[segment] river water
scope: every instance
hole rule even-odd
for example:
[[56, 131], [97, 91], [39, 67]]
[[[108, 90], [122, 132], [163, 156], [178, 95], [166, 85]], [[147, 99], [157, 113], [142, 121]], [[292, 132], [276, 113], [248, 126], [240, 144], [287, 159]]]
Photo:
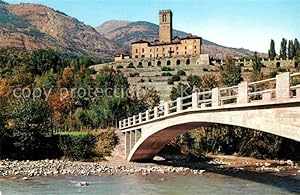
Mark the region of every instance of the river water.
[[[35, 178], [29, 181], [6, 179], [0, 179], [0, 189], [2, 195], [11, 194], [96, 194], [128, 194], [132, 195], [159, 194], [222, 194], [220, 195], [229, 194], [300, 194], [300, 176], [291, 176], [287, 177], [277, 176], [254, 175], [232, 176], [227, 176], [216, 174], [205, 174], [203, 175], [193, 175], [185, 176], [181, 175], [161, 176], [144, 176], [140, 175], [124, 176], [108, 176], [98, 177], [94, 176], [80, 177], [47, 177]], [[80, 187], [75, 184], [82, 181], [88, 182], [89, 186], [85, 187]]]

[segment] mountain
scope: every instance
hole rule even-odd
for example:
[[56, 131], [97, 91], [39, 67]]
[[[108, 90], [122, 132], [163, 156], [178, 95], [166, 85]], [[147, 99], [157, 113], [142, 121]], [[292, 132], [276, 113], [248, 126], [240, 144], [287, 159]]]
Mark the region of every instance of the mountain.
[[126, 26], [131, 22], [127, 21], [112, 20], [105, 22], [99, 26], [95, 28], [97, 29], [96, 30], [101, 34], [105, 36], [109, 34], [109, 32], [114, 30], [118, 28], [120, 28]]
[[32, 4], [8, 4], [0, 0], [0, 47], [5, 47], [22, 48], [28, 50], [32, 50], [45, 48], [49, 48], [61, 51], [74, 53], [75, 54], [87, 54], [95, 57], [110, 58], [114, 55], [117, 50], [117, 45], [112, 41], [102, 35], [93, 28], [61, 12], [42, 5]]
[[[153, 40], [159, 39], [159, 26], [155, 24], [149, 22], [141, 21], [135, 22], [121, 21], [111, 20], [113, 21], [108, 21], [97, 27], [97, 31], [104, 35], [107, 38], [111, 40], [116, 42], [119, 46], [128, 51], [130, 51], [130, 44], [135, 41], [142, 40], [155, 41]], [[233, 48], [222, 46], [218, 44], [212, 42], [205, 39], [203, 39], [203, 48], [202, 46], [203, 53], [207, 53], [214, 58], [223, 59], [226, 55], [230, 55], [236, 57], [243, 57], [252, 56], [253, 52], [249, 50], [241, 48]], [[189, 33], [177, 30], [174, 30], [173, 35], [180, 37], [184, 37], [189, 35]]]

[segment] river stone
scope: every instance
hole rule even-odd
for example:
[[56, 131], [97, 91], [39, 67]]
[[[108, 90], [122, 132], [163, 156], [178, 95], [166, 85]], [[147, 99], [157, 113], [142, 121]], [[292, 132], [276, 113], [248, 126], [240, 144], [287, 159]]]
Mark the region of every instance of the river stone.
[[271, 166], [271, 164], [267, 162], [266, 163], [265, 161], [264, 166], [269, 167], [267, 166]]
[[77, 183], [76, 186], [83, 187], [88, 186], [88, 183], [84, 181]]

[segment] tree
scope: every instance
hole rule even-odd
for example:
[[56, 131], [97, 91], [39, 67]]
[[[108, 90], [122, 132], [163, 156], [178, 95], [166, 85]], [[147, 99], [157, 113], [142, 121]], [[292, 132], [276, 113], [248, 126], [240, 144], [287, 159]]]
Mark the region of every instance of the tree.
[[260, 58], [258, 57], [257, 52], [254, 52], [253, 60], [252, 63], [253, 61], [252, 67], [255, 74], [257, 74], [261, 73], [261, 68], [262, 70], [263, 64], [261, 62]]
[[38, 99], [34, 100], [31, 98], [17, 99], [12, 106], [10, 114], [10, 127], [12, 131], [12, 136], [14, 141], [13, 144], [17, 152], [15, 158], [18, 159], [37, 159], [43, 156], [43, 150], [44, 144], [43, 140], [50, 134], [53, 126], [52, 123], [52, 114], [45, 101]]
[[201, 91], [208, 91], [214, 88], [219, 86], [220, 85], [219, 81], [219, 77], [218, 79], [217, 75], [213, 74], [207, 74], [200, 77], [200, 81], [197, 86], [200, 90]]
[[296, 53], [298, 49], [299, 50], [300, 49], [300, 45], [298, 39], [296, 38], [295, 37], [294, 44], [295, 51]]
[[242, 81], [241, 68], [240, 66], [235, 65], [235, 61], [231, 58], [230, 57], [226, 57], [225, 61], [225, 65], [222, 68], [220, 74], [221, 72], [221, 81], [224, 85], [229, 87], [232, 86], [237, 85]]
[[269, 56], [270, 59], [274, 59], [276, 57], [275, 44], [274, 40], [272, 39], [271, 38], [270, 48], [268, 52]]
[[174, 101], [175, 100], [179, 97], [184, 97], [192, 94], [192, 90], [188, 85], [181, 83], [179, 83], [176, 87], [172, 87], [171, 93], [170, 95], [170, 99]]
[[288, 58], [291, 59], [295, 57], [296, 53], [296, 52], [293, 41], [291, 40], [289, 40], [288, 47]]
[[199, 84], [201, 79], [200, 78], [199, 76], [195, 75], [189, 75], [187, 79], [187, 81], [189, 85], [190, 88], [193, 89], [196, 87], [198, 87]]
[[11, 134], [6, 127], [8, 116], [7, 112], [8, 114], [7, 102], [5, 98], [1, 96], [0, 97], [0, 159], [6, 158], [9, 157], [9, 154], [12, 153], [12, 146], [10, 138], [10, 134]]
[[285, 59], [287, 56], [287, 41], [284, 37], [281, 42], [280, 54], [280, 58], [281, 58]]

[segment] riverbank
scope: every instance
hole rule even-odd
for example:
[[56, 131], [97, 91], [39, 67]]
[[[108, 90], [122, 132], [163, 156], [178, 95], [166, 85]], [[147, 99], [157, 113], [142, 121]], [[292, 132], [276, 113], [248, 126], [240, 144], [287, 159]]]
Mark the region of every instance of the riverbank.
[[286, 161], [282, 160], [260, 160], [249, 158], [245, 158], [233, 156], [210, 156], [214, 159], [207, 162], [195, 162], [180, 160], [175, 160], [171, 161], [158, 158], [153, 163], [134, 163], [123, 161], [82, 162], [75, 161], [77, 162], [62, 160], [51, 160], [29, 161], [14, 161], [4, 160], [0, 161], [0, 177], [18, 178], [29, 179], [30, 177], [47, 176], [96, 176], [119, 175], [134, 175], [136, 174], [146, 176], [152, 174], [166, 175], [170, 174], [191, 175], [189, 174], [198, 175], [216, 173], [225, 173], [227, 174], [241, 172], [256, 172], [265, 173], [263, 172], [285, 175], [300, 175], [300, 169], [297, 163], [289, 160]]

